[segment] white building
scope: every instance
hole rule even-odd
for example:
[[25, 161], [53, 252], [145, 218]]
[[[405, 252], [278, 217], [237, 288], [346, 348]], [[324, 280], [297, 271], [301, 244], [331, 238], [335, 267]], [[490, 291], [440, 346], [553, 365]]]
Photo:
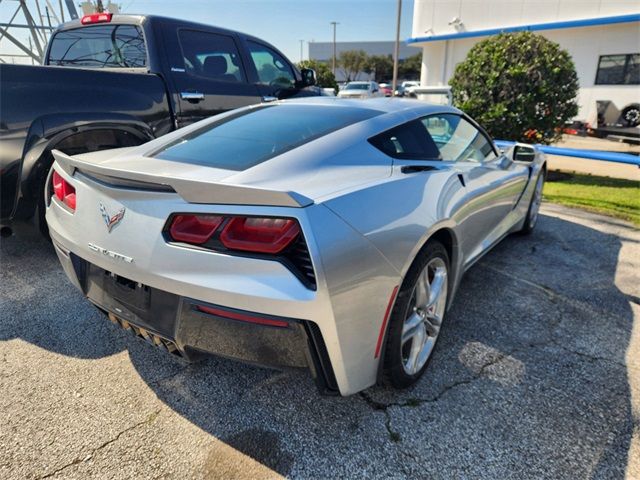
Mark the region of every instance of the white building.
[[575, 64], [580, 84], [578, 119], [595, 125], [598, 113], [597, 104], [605, 108], [607, 100], [611, 102], [606, 114], [606, 121], [616, 122], [624, 108], [636, 104], [640, 107], [640, 1], [635, 0], [415, 0], [412, 35], [407, 44], [423, 49], [421, 85], [446, 85], [453, 74], [457, 64], [464, 60], [471, 47], [488, 36], [504, 32], [531, 30], [558, 43], [570, 53]]

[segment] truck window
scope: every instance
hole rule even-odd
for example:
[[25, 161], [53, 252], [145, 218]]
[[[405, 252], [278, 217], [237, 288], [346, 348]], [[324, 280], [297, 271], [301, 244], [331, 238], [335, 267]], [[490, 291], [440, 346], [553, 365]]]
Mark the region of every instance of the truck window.
[[249, 50], [257, 71], [260, 83], [283, 88], [291, 88], [295, 86], [295, 76], [288, 62], [280, 54], [265, 46], [248, 40]]
[[189, 30], [179, 30], [179, 38], [183, 55], [185, 71], [190, 74], [228, 82], [246, 82], [246, 77], [241, 62], [238, 50], [232, 37], [218, 34]]
[[49, 65], [76, 67], [109, 68], [138, 68], [146, 66], [146, 49], [142, 31], [135, 25], [97, 25], [59, 32], [53, 36], [48, 60]]

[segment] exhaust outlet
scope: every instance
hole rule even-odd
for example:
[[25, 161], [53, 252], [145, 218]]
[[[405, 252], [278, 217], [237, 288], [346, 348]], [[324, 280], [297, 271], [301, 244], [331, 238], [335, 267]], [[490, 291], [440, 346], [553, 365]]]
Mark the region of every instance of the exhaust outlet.
[[4, 226], [0, 227], [0, 238], [7, 238], [13, 235], [13, 232], [11, 227], [7, 226]]
[[149, 343], [178, 357], [183, 357], [182, 353], [178, 349], [175, 343], [170, 340], [161, 337], [138, 326], [132, 324], [124, 320], [109, 312], [108, 317], [111, 322], [127, 331], [131, 332], [135, 336], [144, 340]]

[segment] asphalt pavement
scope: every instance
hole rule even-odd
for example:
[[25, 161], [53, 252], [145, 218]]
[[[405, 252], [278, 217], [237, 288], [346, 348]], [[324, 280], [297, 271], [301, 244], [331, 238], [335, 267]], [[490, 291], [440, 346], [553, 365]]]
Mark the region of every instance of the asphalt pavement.
[[345, 478], [640, 479], [640, 232], [624, 222], [559, 206], [544, 205], [536, 231], [530, 237], [510, 236], [467, 273], [446, 322], [427, 373], [415, 388], [399, 392], [377, 387], [347, 398], [321, 397], [306, 372], [270, 370], [214, 358], [194, 365], [186, 365], [112, 325], [69, 284], [50, 245], [23, 225], [12, 238], [0, 240], [0, 478], [110, 478]]

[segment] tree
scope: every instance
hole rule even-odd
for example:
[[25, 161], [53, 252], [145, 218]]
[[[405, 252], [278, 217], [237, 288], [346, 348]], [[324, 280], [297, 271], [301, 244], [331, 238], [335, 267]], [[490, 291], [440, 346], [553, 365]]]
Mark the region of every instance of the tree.
[[359, 72], [364, 71], [367, 66], [368, 56], [364, 50], [351, 50], [341, 52], [339, 56], [338, 63], [342, 70], [347, 81], [357, 80]]
[[374, 55], [369, 57], [366, 65], [363, 71], [369, 74], [374, 73], [375, 77], [375, 81], [380, 82], [387, 81], [391, 79], [393, 75], [393, 60], [391, 55]]
[[579, 86], [576, 72], [571, 56], [556, 43], [530, 32], [503, 33], [478, 43], [471, 49], [466, 59], [456, 67], [454, 75], [450, 81], [453, 92], [454, 104], [481, 123], [494, 138], [549, 144], [560, 138], [562, 126], [579, 112], [576, 97]]
[[399, 78], [408, 79], [419, 79], [421, 70], [422, 62], [422, 52], [415, 53], [416, 54], [406, 58], [406, 59], [399, 61], [398, 70], [398, 74]]
[[333, 88], [337, 93], [338, 86], [333, 73], [327, 64], [316, 60], [304, 60], [298, 63], [298, 69], [309, 68], [315, 70], [316, 73], [318, 86], [325, 88]]

